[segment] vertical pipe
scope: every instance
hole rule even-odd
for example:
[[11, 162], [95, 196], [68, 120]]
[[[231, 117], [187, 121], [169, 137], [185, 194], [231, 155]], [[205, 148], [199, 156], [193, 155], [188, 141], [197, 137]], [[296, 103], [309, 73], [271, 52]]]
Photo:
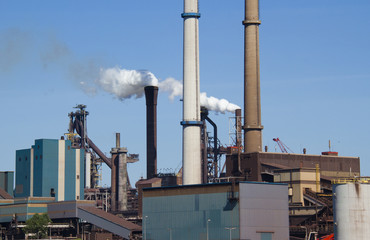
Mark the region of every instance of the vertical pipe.
[[241, 143], [242, 137], [242, 131], [241, 114], [241, 109], [236, 109], [235, 112], [235, 126], [236, 133], [235, 131], [236, 137], [236, 146], [239, 147], [241, 146], [242, 142]]
[[117, 210], [119, 211], [123, 211], [127, 210], [127, 149], [125, 148], [119, 148], [118, 151], [118, 164], [117, 173], [118, 177], [117, 190], [117, 199], [118, 197], [117, 204]]
[[236, 124], [235, 122], [236, 128], [236, 144], [238, 156], [238, 170], [241, 174], [241, 151], [242, 131], [241, 114], [241, 109], [236, 109], [235, 112], [235, 118]]
[[198, 27], [198, 19], [200, 15], [198, 11], [198, 0], [184, 0], [184, 12], [181, 16], [184, 18], [183, 51], [183, 120], [181, 123], [183, 126], [183, 184], [201, 184], [201, 151], [200, 147], [201, 143], [201, 128], [202, 122], [200, 119], [200, 102], [199, 98], [200, 94], [199, 85], [199, 50]]
[[218, 143], [218, 137], [217, 126], [206, 114], [205, 119], [213, 126], [214, 130], [214, 143], [213, 150], [214, 158], [213, 162], [214, 172], [213, 170], [214, 176], [212, 177], [217, 178], [218, 176], [218, 154], [219, 150]]
[[157, 107], [158, 87], [154, 86], [148, 86], [144, 88], [145, 92], [146, 99], [147, 113], [147, 179], [154, 178], [157, 174]]
[[116, 199], [117, 179], [117, 166], [118, 158], [117, 149], [115, 148], [114, 147], [111, 151], [112, 156], [111, 163], [111, 209], [112, 211], [116, 211], [116, 206], [117, 208], [116, 201], [117, 203]]
[[244, 116], [244, 150], [246, 153], [255, 152], [262, 152], [262, 131], [263, 127], [261, 124], [261, 115], [260, 92], [260, 77], [259, 54], [259, 26], [261, 22], [259, 19], [259, 0], [245, 0], [245, 18], [243, 22], [245, 29], [245, 42], [244, 49], [245, 47], [244, 63], [245, 61], [244, 70], [244, 109], [245, 107]]
[[117, 149], [120, 148], [120, 133], [116, 133], [116, 147]]
[[317, 164], [315, 165], [316, 171], [316, 190], [317, 194], [319, 192], [321, 192], [320, 185], [320, 169], [319, 164]]

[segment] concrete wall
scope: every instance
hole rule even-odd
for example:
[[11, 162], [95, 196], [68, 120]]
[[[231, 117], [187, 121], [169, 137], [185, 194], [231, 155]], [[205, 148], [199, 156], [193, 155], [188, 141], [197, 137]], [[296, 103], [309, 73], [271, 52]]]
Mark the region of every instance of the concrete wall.
[[258, 240], [262, 239], [281, 240], [289, 240], [288, 189], [287, 184], [256, 183], [246, 182], [242, 182], [239, 184], [240, 194], [240, 239]]
[[[304, 206], [304, 199], [303, 194], [305, 189], [308, 188], [313, 191], [317, 191], [316, 178], [316, 169], [310, 168], [296, 168], [294, 169], [275, 170], [274, 179], [274, 183], [286, 183], [290, 187], [292, 187], [293, 194], [291, 202], [298, 203], [302, 203]], [[320, 179], [320, 173], [318, 173], [318, 179]]]

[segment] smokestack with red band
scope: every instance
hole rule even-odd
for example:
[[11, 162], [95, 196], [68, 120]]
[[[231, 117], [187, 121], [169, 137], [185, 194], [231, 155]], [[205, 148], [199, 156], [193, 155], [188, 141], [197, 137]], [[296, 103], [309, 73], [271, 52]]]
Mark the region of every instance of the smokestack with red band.
[[145, 92], [147, 111], [147, 179], [155, 178], [157, 174], [157, 107], [158, 87], [154, 86], [148, 86], [144, 88]]

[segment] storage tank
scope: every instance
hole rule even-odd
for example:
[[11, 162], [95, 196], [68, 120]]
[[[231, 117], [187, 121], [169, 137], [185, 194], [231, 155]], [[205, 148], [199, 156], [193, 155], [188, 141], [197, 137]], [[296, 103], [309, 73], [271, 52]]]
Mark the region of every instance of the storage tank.
[[360, 240], [364, 240], [369, 239], [370, 235], [370, 183], [369, 185], [370, 178], [356, 178], [350, 180], [334, 181], [333, 190], [334, 218], [334, 232], [336, 240], [349, 240], [353, 239]]

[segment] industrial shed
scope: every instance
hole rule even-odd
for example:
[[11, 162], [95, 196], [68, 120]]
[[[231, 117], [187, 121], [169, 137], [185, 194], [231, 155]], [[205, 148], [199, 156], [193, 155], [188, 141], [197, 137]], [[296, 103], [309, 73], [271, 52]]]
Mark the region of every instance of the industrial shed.
[[143, 238], [148, 240], [165, 239], [214, 239], [247, 239], [251, 240], [270, 239], [274, 239], [285, 240], [289, 239], [288, 206], [288, 187], [284, 184], [245, 182], [238, 183], [222, 183], [203, 185], [191, 185], [176, 187], [154, 188], [148, 188], [143, 190]]

